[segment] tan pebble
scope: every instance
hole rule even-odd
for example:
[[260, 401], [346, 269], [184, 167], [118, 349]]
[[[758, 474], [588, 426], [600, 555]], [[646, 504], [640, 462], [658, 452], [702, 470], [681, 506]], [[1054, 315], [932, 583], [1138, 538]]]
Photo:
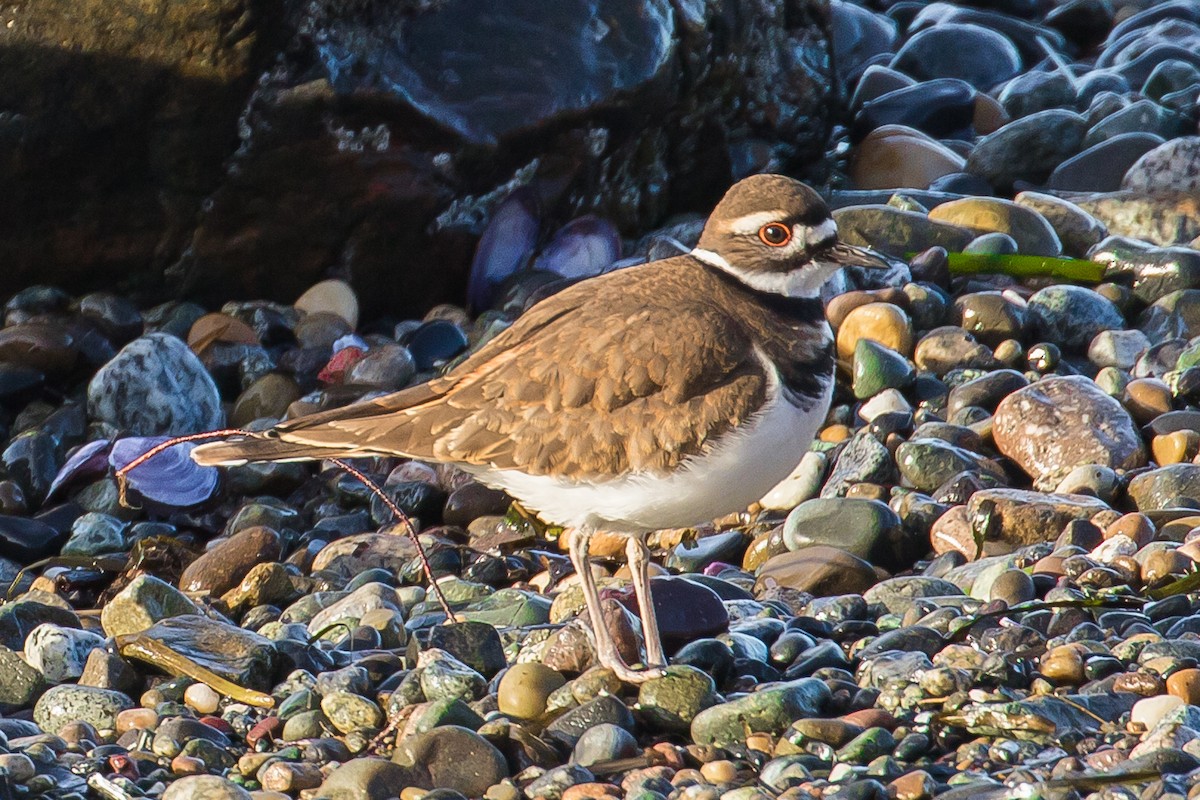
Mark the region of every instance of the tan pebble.
[[250, 792], [250, 797], [254, 800], [291, 800], [291, 797], [287, 794], [275, 791], [261, 790], [255, 790]]
[[179, 775], [194, 775], [205, 774], [207, 771], [207, 767], [204, 761], [198, 758], [187, 756], [181, 754], [174, 757], [171, 761], [171, 769], [174, 774]]
[[1169, 675], [1166, 681], [1166, 689], [1170, 695], [1180, 698], [1183, 702], [1192, 705], [1200, 705], [1200, 669], [1191, 668], [1178, 670]]
[[973, 120], [973, 126], [976, 132], [982, 136], [994, 132], [1011, 121], [1009, 116], [999, 101], [982, 92], [978, 92], [975, 98]]
[[1043, 676], [1058, 685], [1078, 685], [1085, 682], [1084, 661], [1079, 649], [1071, 644], [1056, 647], [1044, 654], [1041, 658], [1039, 670]]
[[486, 791], [484, 795], [485, 800], [520, 800], [522, 794], [518, 788], [510, 782], [505, 781], [491, 786]]
[[1183, 700], [1176, 696], [1170, 695], [1161, 695], [1157, 697], [1144, 698], [1135, 703], [1132, 709], [1130, 719], [1131, 723], [1143, 725], [1147, 729], [1154, 728], [1166, 714], [1185, 704]]
[[239, 757], [236, 767], [238, 773], [244, 776], [254, 776], [269, 762], [276, 760], [277, 756], [273, 753], [268, 753], [248, 752]]
[[1156, 539], [1175, 542], [1187, 542], [1188, 534], [1200, 524], [1200, 516], [1194, 515], [1174, 519], [1162, 524], [1157, 533]]
[[835, 424], [826, 427], [821, 432], [819, 437], [822, 442], [835, 443], [843, 441], [849, 438], [852, 434], [851, 430], [845, 425], [841, 424]]
[[1200, 561], [1200, 541], [1194, 539], [1185, 543], [1175, 550], [1176, 553], [1189, 559], [1194, 562]]
[[704, 764], [700, 767], [700, 772], [709, 783], [720, 785], [733, 782], [737, 776], [737, 770], [735, 764], [731, 761], [723, 759], [709, 762]]
[[1190, 461], [1200, 452], [1200, 433], [1188, 430], [1154, 436], [1151, 446], [1154, 459], [1158, 464], [1163, 466]]
[[622, 793], [617, 787], [611, 784], [598, 782], [588, 782], [571, 786], [562, 793], [562, 800], [606, 800], [621, 797]]
[[681, 748], [668, 742], [659, 742], [652, 745], [650, 749], [660, 757], [665, 765], [678, 770], [683, 768], [685, 763], [682, 756], [682, 752]]
[[186, 689], [184, 695], [184, 700], [186, 704], [201, 714], [212, 714], [216, 712], [219, 706], [221, 695], [204, 683], [194, 683]]
[[1144, 560], [1141, 566], [1141, 574], [1142, 580], [1148, 583], [1158, 581], [1170, 576], [1182, 575], [1193, 561], [1184, 554], [1176, 550], [1157, 550], [1150, 553]]
[[148, 708], [133, 708], [119, 712], [116, 718], [116, 729], [119, 735], [131, 730], [153, 729], [157, 726], [158, 716], [156, 712]]
[[1058, 577], [1064, 575], [1063, 563], [1065, 559], [1061, 556], [1051, 554], [1042, 558], [1035, 562], [1032, 568], [1033, 575], [1042, 574]]
[[878, 484], [870, 483], [855, 483], [848, 487], [845, 497], [849, 498], [870, 499], [877, 500], [886, 504], [890, 498], [890, 491], [885, 487]]
[[337, 315], [347, 322], [353, 330], [357, 327], [359, 316], [358, 302], [354, 291], [346, 282], [334, 279], [320, 282], [311, 287], [298, 298], [294, 304], [295, 308], [308, 314], [317, 313], [329, 313]]
[[1145, 424], [1162, 414], [1173, 409], [1173, 399], [1171, 391], [1165, 382], [1154, 378], [1140, 378], [1131, 381], [1126, 388], [1122, 401], [1129, 413], [1141, 424]]
[[869, 134], [852, 150], [849, 169], [851, 179], [857, 189], [927, 188], [934, 180], [948, 174], [962, 171], [965, 165], [964, 158], [925, 134], [909, 127], [898, 125], [883, 125]]
[[196, 354], [201, 354], [209, 347], [217, 342], [236, 344], [258, 344], [258, 337], [253, 328], [231, 316], [219, 313], [210, 313], [199, 318], [192, 326], [188, 333], [187, 344]]
[[23, 784], [33, 778], [37, 773], [37, 768], [32, 759], [23, 753], [5, 753], [0, 755], [0, 768], [5, 769], [7, 778], [14, 783]]
[[755, 733], [750, 735], [746, 739], [746, 745], [749, 750], [767, 754], [769, 756], [773, 753], [774, 747], [774, 738], [768, 734], [762, 733]]
[[1155, 539], [1155, 527], [1152, 521], [1144, 514], [1134, 512], [1122, 515], [1118, 519], [1107, 526], [1104, 531], [1104, 538], [1108, 539], [1120, 535], [1128, 536], [1141, 548]]
[[890, 291], [886, 290], [867, 291], [863, 290], [855, 290], [833, 297], [826, 307], [826, 319], [834, 330], [839, 328], [848, 314], [858, 307], [872, 303], [881, 302], [890, 302], [903, 308], [907, 306], [908, 298], [899, 290]]
[[906, 357], [912, 357], [914, 341], [912, 326], [907, 314], [900, 307], [887, 303], [871, 303], [857, 308], [849, 313], [838, 329], [837, 336], [837, 349], [839, 357], [848, 361], [853, 355], [857, 342], [861, 339], [870, 339]]
[[1150, 697], [1161, 695], [1165, 689], [1164, 682], [1159, 675], [1145, 671], [1122, 673], [1115, 678], [1113, 685], [1113, 692], [1126, 692], [1145, 697]]
[[101, 736], [94, 726], [84, 721], [76, 721], [65, 725], [58, 730], [58, 735], [67, 742], [74, 744], [86, 741], [97, 743]]
[[430, 790], [412, 786], [408, 786], [401, 790], [399, 794], [400, 800], [419, 800]]
[[276, 761], [268, 766], [259, 774], [259, 779], [264, 789], [291, 794], [301, 790], [314, 788], [321, 785], [324, 777], [319, 766], [313, 763]]
[[897, 800], [922, 800], [932, 796], [936, 784], [931, 775], [923, 770], [915, 770], [893, 780], [889, 785], [889, 796]]
[[672, 785], [678, 787], [684, 787], [694, 785], [702, 785], [706, 782], [702, 774], [699, 770], [690, 768], [678, 769], [672, 780]]
[[532, 719], [538, 717], [545, 712], [547, 700], [551, 693], [565, 684], [565, 678], [558, 672], [540, 663], [531, 662], [515, 664], [509, 668], [502, 678], [498, 688], [498, 705], [501, 713], [524, 719]]
[[1146, 660], [1141, 666], [1144, 670], [1163, 676], [1170, 674], [1178, 665], [1178, 661], [1176, 657], [1172, 656], [1161, 656]]

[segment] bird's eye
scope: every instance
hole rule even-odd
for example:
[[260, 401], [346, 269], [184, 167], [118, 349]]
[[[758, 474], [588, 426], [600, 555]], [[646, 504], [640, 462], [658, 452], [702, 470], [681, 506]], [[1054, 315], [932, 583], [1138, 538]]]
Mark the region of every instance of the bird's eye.
[[781, 223], [768, 223], [760, 228], [758, 234], [761, 241], [765, 244], [772, 247], [782, 247], [788, 244], [792, 238], [792, 232], [790, 227]]

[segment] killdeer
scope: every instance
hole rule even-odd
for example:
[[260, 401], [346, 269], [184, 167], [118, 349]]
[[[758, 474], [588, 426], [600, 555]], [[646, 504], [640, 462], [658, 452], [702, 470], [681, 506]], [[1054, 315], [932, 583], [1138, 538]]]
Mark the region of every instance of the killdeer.
[[[365, 402], [288, 421], [259, 434], [195, 448], [192, 458], [204, 465], [376, 456], [401, 456], [454, 464], [567, 529], [570, 556], [582, 584], [600, 662], [629, 683], [662, 676], [666, 661], [650, 596], [646, 532], [695, 525], [748, 507], [786, 477], [802, 458], [827, 413], [834, 381], [834, 345], [819, 295], [822, 284], [843, 265], [888, 266], [870, 253], [838, 242], [836, 226], [821, 196], [800, 182], [779, 175], [759, 175], [737, 182], [716, 206], [695, 249], [681, 255], [584, 280], [542, 301], [442, 378]], [[633, 669], [623, 661], [603, 621], [600, 598], [588, 561], [589, 541], [595, 531], [629, 535], [626, 550], [643, 624], [647, 669]]]

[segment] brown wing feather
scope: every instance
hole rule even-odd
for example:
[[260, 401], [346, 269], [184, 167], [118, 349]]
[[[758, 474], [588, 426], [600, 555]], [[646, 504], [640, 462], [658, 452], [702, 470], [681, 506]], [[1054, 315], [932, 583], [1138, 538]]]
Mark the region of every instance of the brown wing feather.
[[[579, 479], [594, 478], [626, 471], [663, 471], [704, 450], [713, 440], [750, 416], [763, 400], [767, 379], [744, 328], [724, 310], [703, 299], [664, 261], [576, 285], [537, 306], [444, 378], [364, 403], [283, 423], [270, 434], [289, 444], [365, 454], [393, 454]], [[645, 292], [638, 284], [656, 277], [654, 292]]]

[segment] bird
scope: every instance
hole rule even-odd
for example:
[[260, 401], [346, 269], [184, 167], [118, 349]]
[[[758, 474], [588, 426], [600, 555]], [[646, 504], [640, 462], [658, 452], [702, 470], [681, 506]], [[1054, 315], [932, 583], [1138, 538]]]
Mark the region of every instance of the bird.
[[[564, 528], [569, 555], [582, 587], [598, 662], [630, 684], [664, 676], [667, 663], [651, 598], [647, 534], [659, 530], [693, 526], [748, 508], [793, 471], [828, 414], [834, 385], [835, 349], [820, 294], [823, 284], [843, 266], [886, 268], [888, 263], [870, 251], [840, 242], [834, 219], [822, 197], [806, 184], [782, 175], [760, 174], [737, 181], [714, 207], [695, 248], [678, 255], [598, 275], [572, 285], [536, 303], [509, 326], [444, 375], [426, 383], [336, 409], [287, 420], [263, 431], [194, 448], [193, 460], [207, 466], [381, 456], [411, 458], [454, 465]], [[588, 561], [590, 541], [597, 531], [623, 536], [642, 626], [646, 657], [641, 667], [627, 665], [602, 619], [600, 595]]]

